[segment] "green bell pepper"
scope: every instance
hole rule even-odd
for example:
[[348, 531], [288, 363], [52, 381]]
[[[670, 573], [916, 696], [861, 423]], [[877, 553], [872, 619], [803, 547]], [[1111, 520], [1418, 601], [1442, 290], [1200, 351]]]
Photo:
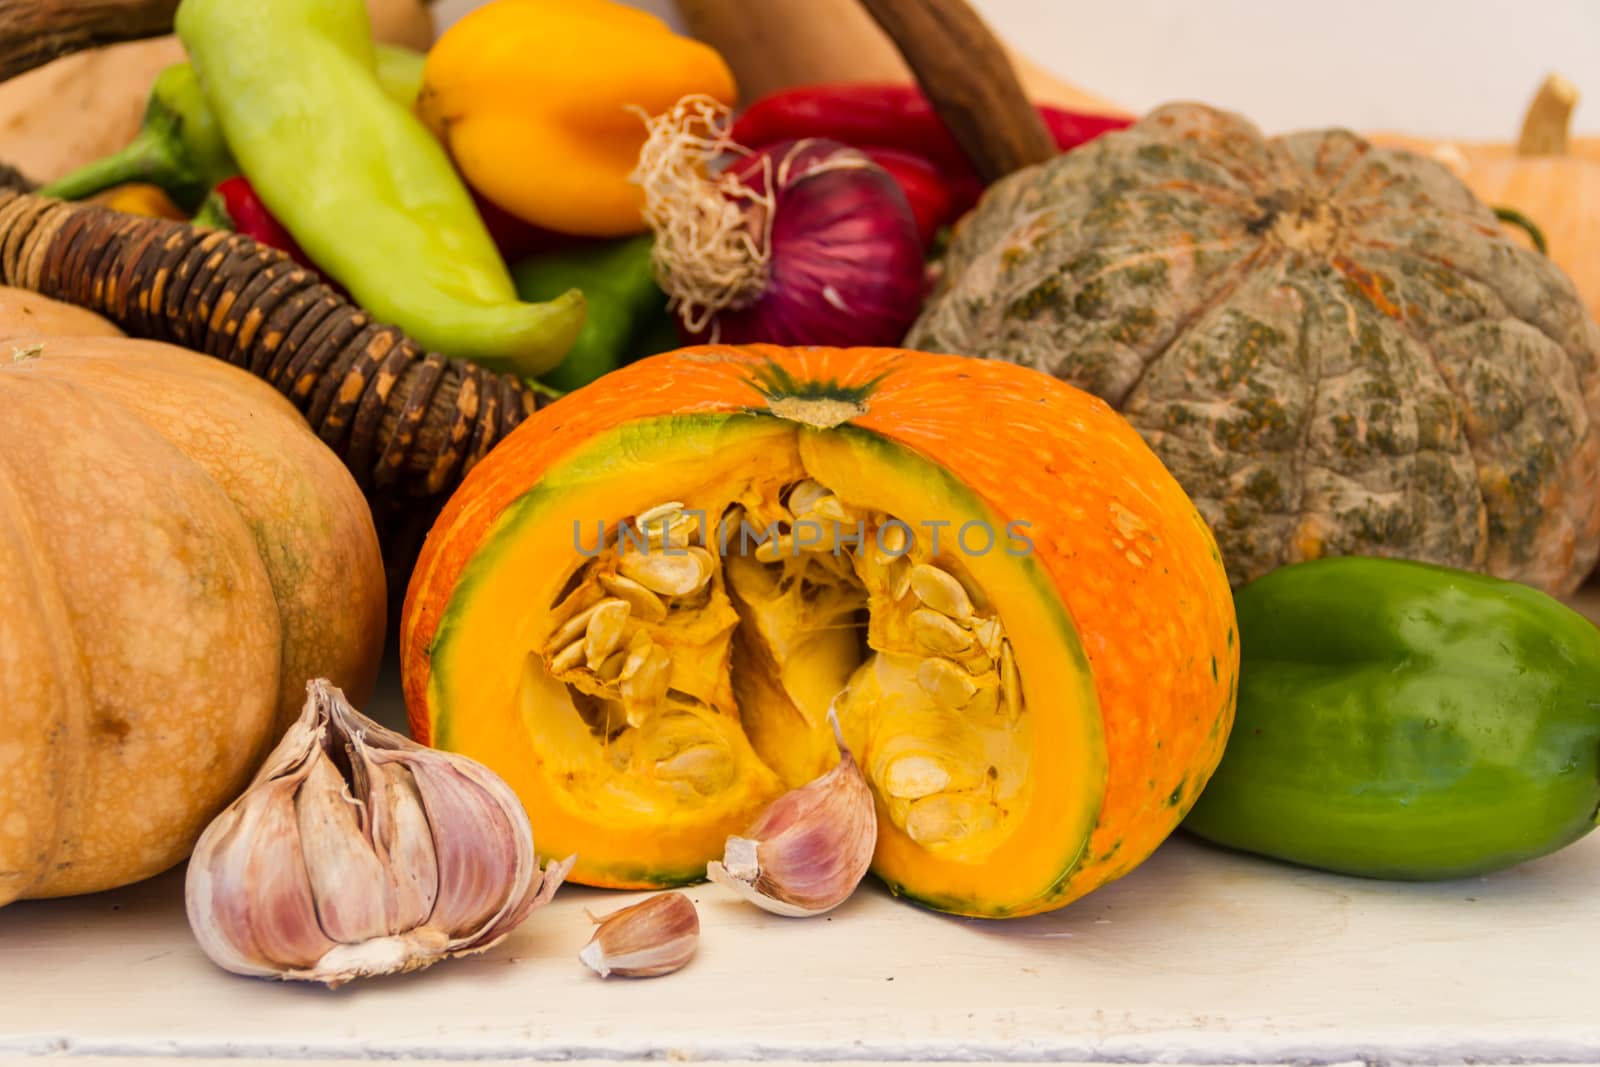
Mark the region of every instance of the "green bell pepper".
[[[513, 266], [513, 276], [520, 298], [531, 301], [552, 299], [569, 286], [577, 285], [585, 295], [588, 311], [583, 329], [561, 364], [540, 378], [543, 383], [562, 392], [577, 389], [635, 359], [678, 347], [675, 321], [667, 309], [667, 297], [655, 281], [652, 258], [653, 236], [648, 234], [618, 240], [587, 241], [524, 259]], [[662, 346], [663, 329], [670, 332], [670, 339]]]
[[1590, 620], [1531, 587], [1476, 574], [1406, 561], [1347, 556], [1277, 569], [1238, 591], [1235, 600], [1242, 649], [1236, 722], [1220, 765], [1185, 822], [1185, 829], [1219, 844], [1323, 869], [1361, 876], [1411, 880], [1442, 879], [1485, 873], [1553, 852], [1593, 830], [1600, 805], [1600, 631]]
[[573, 344], [584, 321], [584, 295], [574, 288], [543, 304], [519, 302], [508, 270], [445, 150], [410, 109], [387, 97], [378, 79], [370, 25], [363, 0], [281, 0], [250, 5], [232, 0], [181, 0], [174, 22], [233, 155], [270, 211], [311, 258], [377, 320], [398, 326], [427, 348], [531, 379], [554, 368]]

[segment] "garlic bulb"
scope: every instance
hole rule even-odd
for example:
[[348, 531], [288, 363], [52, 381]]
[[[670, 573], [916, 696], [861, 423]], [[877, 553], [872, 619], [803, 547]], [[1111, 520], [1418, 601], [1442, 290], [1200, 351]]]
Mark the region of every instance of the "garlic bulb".
[[835, 908], [851, 895], [869, 869], [876, 843], [877, 827], [873, 795], [866, 780], [844, 743], [836, 716], [829, 714], [840, 753], [839, 763], [817, 779], [774, 800], [743, 835], [728, 838], [722, 863], [708, 863], [707, 877], [770, 912], [793, 917], [815, 916]]
[[447, 957], [484, 951], [504, 939], [532, 910], [551, 899], [576, 857], [539, 869], [529, 822], [519, 799], [501, 779], [473, 760], [423, 747], [367, 718], [350, 706], [339, 689], [320, 679], [309, 682], [306, 707], [242, 794], [202, 833], [189, 862], [185, 892], [189, 923], [202, 949], [218, 966], [237, 974], [323, 982], [334, 987], [356, 977], [416, 970]]
[[599, 926], [590, 941], [579, 953], [579, 959], [604, 978], [612, 974], [625, 977], [654, 977], [674, 972], [688, 963], [696, 951], [699, 932], [699, 920], [692, 901], [681, 892], [665, 892], [602, 917], [589, 916]]

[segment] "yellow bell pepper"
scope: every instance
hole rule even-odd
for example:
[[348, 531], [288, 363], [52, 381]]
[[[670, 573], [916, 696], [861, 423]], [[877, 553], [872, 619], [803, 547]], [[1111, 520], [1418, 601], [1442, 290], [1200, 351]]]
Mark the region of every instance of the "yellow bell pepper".
[[611, 0], [493, 0], [451, 25], [428, 53], [417, 111], [445, 142], [467, 183], [493, 204], [528, 223], [573, 236], [619, 237], [645, 230], [642, 190], [628, 181], [647, 133], [641, 114], [661, 115], [686, 95], [704, 94], [732, 107], [738, 94], [731, 71], [715, 49], [674, 32], [660, 18]]

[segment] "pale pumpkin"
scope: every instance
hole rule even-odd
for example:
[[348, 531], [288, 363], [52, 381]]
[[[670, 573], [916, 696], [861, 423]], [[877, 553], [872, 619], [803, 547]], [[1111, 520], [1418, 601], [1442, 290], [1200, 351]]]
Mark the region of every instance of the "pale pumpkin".
[[363, 700], [375, 681], [384, 633], [385, 589], [378, 545], [366, 503], [346, 470], [280, 395], [248, 374], [214, 359], [162, 344], [114, 338], [19, 338], [19, 326], [0, 324], [0, 443], [0, 901], [93, 892], [149, 877], [182, 860], [207, 822], [243, 788], [263, 755], [295, 715], [309, 677], [324, 676]]
[[1564, 594], [1575, 590], [1600, 553], [1600, 333], [1565, 273], [1503, 232], [1494, 214], [1443, 166], [1410, 152], [1382, 149], [1345, 130], [1317, 130], [1268, 139], [1240, 116], [1192, 104], [1163, 107], [1133, 125], [996, 183], [957, 229], [937, 290], [909, 335], [909, 346], [1007, 360], [1053, 373], [1110, 401], [1137, 427], [1192, 496], [1216, 533], [1233, 582], [1244, 583], [1284, 563], [1330, 555], [1398, 556], [1487, 572]]
[[4, 346], [5, 342], [21, 343], [52, 337], [123, 337], [123, 332], [111, 322], [89, 310], [42, 296], [29, 290], [0, 285], [0, 359], [10, 358], [10, 353]]
[[1533, 222], [1542, 235], [1549, 255], [1573, 280], [1593, 317], [1600, 321], [1600, 137], [1572, 138], [1568, 129], [1579, 97], [1575, 85], [1556, 74], [1543, 83], [1526, 114], [1516, 143], [1439, 142], [1393, 134], [1374, 135], [1376, 143], [1411, 149], [1442, 163], [1464, 181], [1482, 201], [1498, 208], [1508, 208]]

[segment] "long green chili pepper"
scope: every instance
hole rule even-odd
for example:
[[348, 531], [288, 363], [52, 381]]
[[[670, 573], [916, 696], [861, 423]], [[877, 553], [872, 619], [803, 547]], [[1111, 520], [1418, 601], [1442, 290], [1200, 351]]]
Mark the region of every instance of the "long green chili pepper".
[[378, 320], [398, 326], [427, 348], [530, 378], [555, 368], [574, 342], [585, 319], [584, 297], [574, 288], [545, 303], [519, 302], [509, 273], [444, 148], [410, 110], [387, 96], [379, 84], [368, 16], [362, 0], [279, 0], [247, 5], [237, 0], [181, 0], [175, 25], [236, 161], [273, 215], [286, 227], [307, 254]]
[[[140, 130], [133, 141], [118, 152], [87, 164], [37, 190], [40, 194], [68, 200], [81, 200], [126, 182], [143, 182], [159, 186], [183, 211], [198, 211], [212, 188], [238, 170], [190, 63], [177, 63], [163, 70], [153, 82]], [[376, 45], [376, 72], [387, 94], [410, 108], [421, 91], [425, 54], [398, 46]]]

